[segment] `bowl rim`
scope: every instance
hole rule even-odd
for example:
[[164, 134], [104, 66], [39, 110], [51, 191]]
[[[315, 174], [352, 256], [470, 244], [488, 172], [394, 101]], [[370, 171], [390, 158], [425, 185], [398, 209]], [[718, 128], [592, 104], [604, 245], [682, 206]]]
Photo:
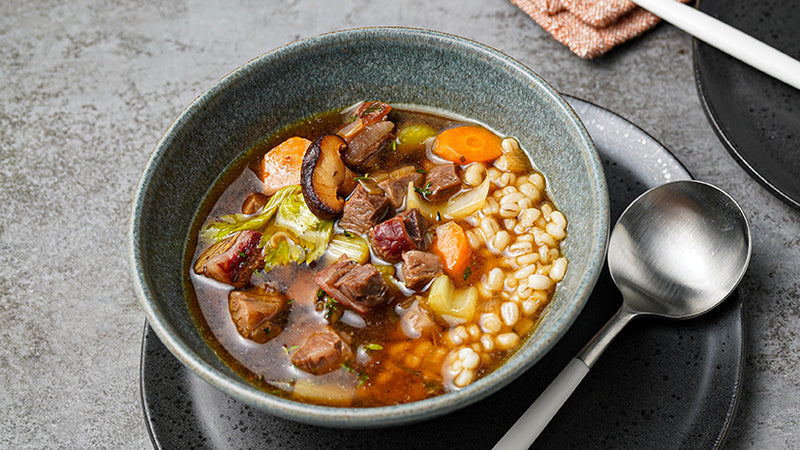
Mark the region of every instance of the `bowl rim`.
[[[160, 138], [146, 163], [137, 185], [132, 205], [128, 231], [128, 251], [130, 268], [136, 295], [149, 323], [159, 338], [175, 357], [212, 386], [250, 405], [286, 419], [322, 426], [346, 428], [370, 428], [406, 424], [434, 418], [485, 398], [504, 387], [530, 368], [561, 339], [584, 307], [599, 277], [604, 262], [610, 227], [608, 189], [600, 157], [588, 132], [570, 105], [553, 87], [527, 66], [496, 49], [468, 38], [433, 30], [409, 27], [386, 27], [380, 26], [343, 29], [307, 37], [272, 49], [239, 66], [218, 80], [190, 103], [178, 116]], [[460, 390], [424, 400], [397, 405], [362, 408], [322, 406], [298, 402], [271, 395], [255, 388], [244, 380], [233, 380], [209, 364], [182, 339], [157, 306], [143, 271], [143, 255], [138, 243], [146, 190], [153, 174], [174, 140], [176, 131], [202, 111], [204, 105], [236, 83], [251, 71], [280, 60], [284, 56], [309, 45], [338, 43], [342, 39], [378, 37], [389, 34], [463, 46], [476, 53], [496, 61], [514, 75], [540, 88], [566, 116], [587, 149], [582, 156], [593, 170], [591, 183], [597, 233], [590, 247], [595, 250], [587, 261], [587, 269], [575, 291], [572, 302], [566, 307], [556, 332], [538, 339], [536, 347], [524, 346], [493, 372]]]

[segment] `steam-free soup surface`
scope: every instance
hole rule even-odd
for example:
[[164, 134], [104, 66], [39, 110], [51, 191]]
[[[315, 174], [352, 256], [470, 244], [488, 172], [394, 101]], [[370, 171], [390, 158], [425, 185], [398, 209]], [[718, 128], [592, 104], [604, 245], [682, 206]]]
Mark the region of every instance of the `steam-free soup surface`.
[[317, 404], [364, 407], [388, 405], [416, 401], [466, 387], [502, 364], [532, 331], [568, 266], [559, 245], [566, 236], [566, 219], [547, 196], [544, 176], [536, 171], [514, 138], [499, 136], [480, 125], [374, 102], [362, 102], [342, 111], [316, 117], [260, 142], [248, 151], [246, 161], [230, 171], [207, 201], [206, 212], [201, 215], [190, 258], [191, 307], [210, 344], [231, 367], [259, 388], [280, 396]]

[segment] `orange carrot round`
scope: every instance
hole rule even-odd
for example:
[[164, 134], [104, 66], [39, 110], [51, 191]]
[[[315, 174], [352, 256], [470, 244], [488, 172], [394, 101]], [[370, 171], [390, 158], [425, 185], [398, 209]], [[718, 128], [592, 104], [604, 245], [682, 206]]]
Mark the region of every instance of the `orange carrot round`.
[[449, 222], [439, 225], [436, 229], [436, 238], [431, 249], [443, 259], [444, 272], [453, 278], [461, 278], [471, 262], [471, 252], [466, 235], [462, 228], [454, 222]]
[[484, 162], [493, 160], [502, 155], [501, 138], [485, 128], [477, 125], [469, 125], [448, 129], [441, 132], [436, 138], [432, 151], [438, 156], [458, 164], [466, 164], [474, 162]]
[[291, 137], [269, 151], [264, 156], [261, 166], [261, 172], [259, 176], [264, 184], [264, 193], [267, 195], [272, 195], [280, 189], [287, 186], [300, 184], [300, 175], [302, 162], [304, 153], [311, 143], [309, 140], [301, 137]]

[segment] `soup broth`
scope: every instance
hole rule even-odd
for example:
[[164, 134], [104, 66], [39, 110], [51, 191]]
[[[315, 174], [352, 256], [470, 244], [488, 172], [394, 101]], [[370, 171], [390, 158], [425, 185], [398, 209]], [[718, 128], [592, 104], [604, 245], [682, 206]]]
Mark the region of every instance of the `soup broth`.
[[465, 387], [499, 367], [529, 336], [568, 266], [559, 245], [566, 236], [566, 219], [547, 196], [544, 176], [537, 172], [514, 138], [503, 138], [477, 124], [375, 102], [363, 102], [341, 111], [320, 115], [261, 141], [248, 150], [245, 160], [223, 177], [199, 214], [187, 256], [189, 305], [205, 338], [230, 367], [261, 390], [303, 402], [337, 406], [372, 407], [417, 401]]

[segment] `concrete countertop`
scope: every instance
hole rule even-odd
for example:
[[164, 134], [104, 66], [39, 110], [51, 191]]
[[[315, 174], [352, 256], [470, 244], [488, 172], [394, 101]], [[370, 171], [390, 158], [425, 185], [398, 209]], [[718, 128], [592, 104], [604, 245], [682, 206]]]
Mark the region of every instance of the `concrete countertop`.
[[526, 64], [560, 90], [609, 109], [634, 122], [670, 149], [696, 178], [713, 183], [730, 193], [750, 216], [754, 241], [752, 264], [742, 284], [747, 355], [738, 414], [725, 442], [728, 448], [800, 448], [800, 310], [796, 303], [800, 294], [800, 214], [776, 199], [746, 174], [722, 146], [705, 117], [694, 84], [691, 38], [667, 23], [596, 61], [581, 60], [555, 41], [520, 10], [504, 0], [372, 1], [361, 0], [201, 1], [7, 1], [0, 3], [0, 262], [0, 441], [0, 448], [146, 448], [150, 446], [139, 395], [139, 362], [144, 315], [134, 294], [129, 273], [126, 238], [130, 206], [139, 175], [158, 138], [187, 104], [213, 83], [244, 62], [292, 40], [338, 29], [377, 25], [400, 25], [434, 29], [467, 37], [495, 47]]

